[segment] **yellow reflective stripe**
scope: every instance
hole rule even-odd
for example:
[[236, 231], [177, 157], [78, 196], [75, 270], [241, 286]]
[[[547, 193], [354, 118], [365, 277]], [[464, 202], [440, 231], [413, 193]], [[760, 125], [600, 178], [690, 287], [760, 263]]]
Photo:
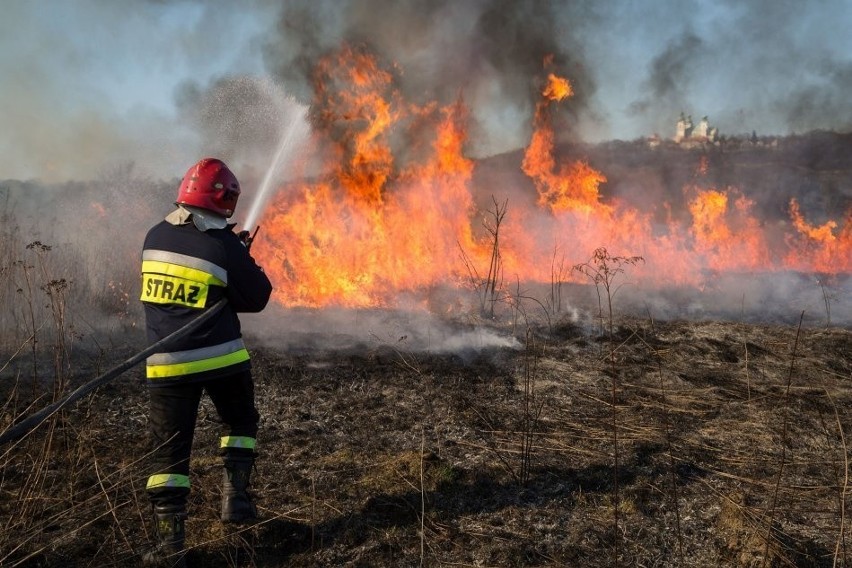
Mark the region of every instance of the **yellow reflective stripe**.
[[209, 287], [196, 281], [156, 274], [143, 274], [140, 301], [159, 304], [180, 305], [196, 308], [205, 308]]
[[256, 439], [251, 437], [239, 436], [223, 436], [220, 440], [220, 448], [241, 448], [254, 450], [256, 443]]
[[149, 477], [146, 487], [147, 490], [165, 488], [190, 488], [190, 481], [188, 476], [179, 474], [156, 474]]
[[188, 362], [154, 365], [148, 365], [146, 370], [147, 378], [154, 379], [167, 378], [223, 368], [231, 365], [249, 360], [249, 352], [244, 348], [234, 352], [214, 357]]
[[142, 273], [152, 273], [173, 276], [207, 285], [226, 286], [226, 282], [213, 274], [199, 269], [161, 261], [151, 260], [143, 260], [142, 265]]

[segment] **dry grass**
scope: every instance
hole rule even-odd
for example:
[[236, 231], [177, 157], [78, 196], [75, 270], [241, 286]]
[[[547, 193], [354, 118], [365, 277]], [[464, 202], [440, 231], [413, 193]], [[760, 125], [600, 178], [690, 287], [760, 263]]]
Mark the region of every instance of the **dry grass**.
[[[850, 403], [852, 333], [843, 329], [802, 329], [794, 362], [795, 327], [734, 324], [619, 320], [614, 334], [620, 337], [614, 368], [593, 337], [578, 331], [540, 341], [534, 394], [541, 409], [532, 431], [523, 404], [529, 388], [529, 353], [497, 350], [467, 364], [448, 356], [403, 353], [395, 349], [304, 356], [264, 350], [255, 352], [259, 402], [264, 417], [256, 489], [264, 521], [238, 533], [217, 523], [219, 463], [214, 451], [218, 428], [212, 407], [205, 402], [196, 436], [189, 541], [196, 566], [603, 566], [847, 566], [847, 436]], [[101, 390], [2, 454], [0, 557], [4, 566], [133, 566], [146, 542], [147, 507], [144, 494], [145, 398], [138, 374]], [[610, 373], [618, 372], [618, 499], [614, 499], [611, 391]], [[4, 381], [4, 424], [27, 408], [32, 397]], [[614, 533], [613, 510], [618, 508], [618, 535]]]

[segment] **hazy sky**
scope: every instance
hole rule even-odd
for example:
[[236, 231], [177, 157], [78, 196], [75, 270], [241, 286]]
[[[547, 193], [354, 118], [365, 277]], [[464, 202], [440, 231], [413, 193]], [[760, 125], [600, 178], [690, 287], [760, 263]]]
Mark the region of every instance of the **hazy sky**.
[[553, 69], [572, 79], [578, 96], [564, 104], [565, 123], [583, 140], [631, 139], [656, 133], [669, 138], [681, 110], [697, 119], [706, 115], [722, 134], [782, 134], [818, 129], [852, 130], [852, 7], [849, 0], [592, 0], [572, 1], [472, 0], [348, 0], [236, 1], [0, 0], [0, 179], [90, 179], [119, 164], [134, 162], [139, 170], [164, 178], [179, 176], [202, 152], [229, 152], [229, 143], [254, 147], [239, 159], [264, 161], [274, 142], [257, 130], [279, 96], [310, 103], [310, 73], [318, 57], [347, 41], [368, 46], [384, 64], [396, 64], [400, 90], [412, 102], [436, 101], [447, 104], [461, 95], [472, 110], [470, 154], [485, 155], [523, 146], [528, 141], [532, 110], [546, 54], [554, 55]]

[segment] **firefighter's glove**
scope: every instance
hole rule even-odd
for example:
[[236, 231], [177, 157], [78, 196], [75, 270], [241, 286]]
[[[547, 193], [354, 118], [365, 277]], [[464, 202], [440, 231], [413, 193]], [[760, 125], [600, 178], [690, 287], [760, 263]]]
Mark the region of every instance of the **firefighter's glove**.
[[250, 249], [251, 245], [253, 241], [253, 237], [248, 230], [238, 231], [237, 235], [247, 249]]

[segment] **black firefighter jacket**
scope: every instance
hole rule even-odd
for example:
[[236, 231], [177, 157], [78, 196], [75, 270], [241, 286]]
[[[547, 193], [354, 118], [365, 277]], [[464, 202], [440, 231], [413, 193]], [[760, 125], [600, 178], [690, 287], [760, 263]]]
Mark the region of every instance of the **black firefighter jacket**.
[[192, 222], [175, 226], [164, 220], [152, 228], [145, 237], [142, 261], [142, 286], [141, 297], [145, 310], [148, 341], [152, 344], [184, 326], [225, 296], [227, 303], [217, 315], [164, 352], [151, 355], [147, 360], [146, 375], [149, 386], [166, 386], [180, 382], [199, 381], [233, 374], [250, 368], [249, 354], [243, 342], [237, 312], [259, 312], [267, 305], [272, 289], [269, 278], [254, 261], [245, 246], [231, 227], [199, 231]]

